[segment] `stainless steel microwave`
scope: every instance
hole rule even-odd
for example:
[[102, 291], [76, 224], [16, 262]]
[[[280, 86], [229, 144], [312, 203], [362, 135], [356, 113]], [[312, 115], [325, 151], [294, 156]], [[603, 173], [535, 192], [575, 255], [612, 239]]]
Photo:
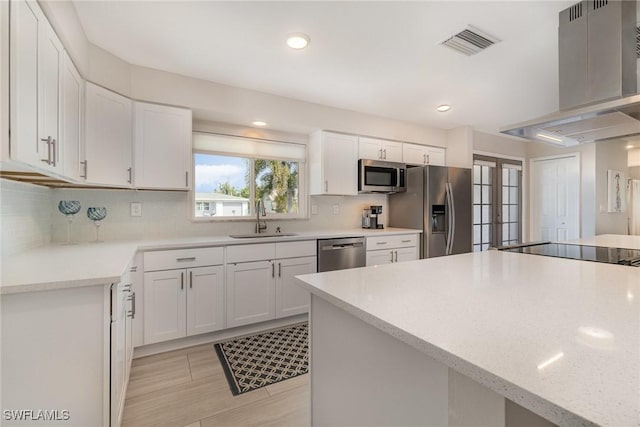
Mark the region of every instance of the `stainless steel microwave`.
[[373, 160], [361, 159], [358, 162], [358, 193], [394, 193], [406, 191], [406, 164]]

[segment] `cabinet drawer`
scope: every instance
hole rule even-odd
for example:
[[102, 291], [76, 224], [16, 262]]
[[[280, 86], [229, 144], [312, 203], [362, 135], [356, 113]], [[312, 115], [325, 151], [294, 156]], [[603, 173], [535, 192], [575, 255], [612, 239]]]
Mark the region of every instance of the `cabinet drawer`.
[[220, 265], [224, 263], [224, 249], [220, 247], [215, 248], [199, 248], [164, 251], [145, 252], [143, 260], [144, 267], [144, 271], [148, 271], [167, 270], [205, 266]]
[[406, 235], [378, 236], [374, 237], [367, 237], [366, 244], [367, 251], [391, 248], [396, 248], [418, 246], [418, 234], [408, 234]]
[[259, 244], [247, 245], [227, 246], [227, 263], [234, 263], [255, 261], [264, 260], [271, 260], [275, 258], [276, 248], [276, 244], [272, 243], [273, 244]]
[[311, 241], [288, 242], [276, 243], [276, 258], [280, 259], [285, 258], [301, 257], [312, 256], [316, 255], [317, 240], [309, 240]]

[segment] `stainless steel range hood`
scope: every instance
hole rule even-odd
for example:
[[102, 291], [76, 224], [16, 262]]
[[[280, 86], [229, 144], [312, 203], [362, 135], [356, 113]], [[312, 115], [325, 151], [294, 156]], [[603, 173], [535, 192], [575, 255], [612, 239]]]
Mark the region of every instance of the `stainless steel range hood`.
[[501, 129], [503, 133], [539, 141], [565, 146], [633, 135], [640, 134], [640, 96], [637, 92], [636, 19], [636, 1], [594, 0], [584, 0], [560, 12], [559, 17], [559, 99], [560, 111], [549, 115]]

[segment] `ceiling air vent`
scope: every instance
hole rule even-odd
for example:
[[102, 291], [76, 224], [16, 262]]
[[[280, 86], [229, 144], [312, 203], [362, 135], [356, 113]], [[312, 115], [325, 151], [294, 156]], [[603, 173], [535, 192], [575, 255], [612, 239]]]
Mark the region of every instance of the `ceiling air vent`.
[[500, 40], [476, 28], [469, 25], [466, 29], [450, 37], [441, 44], [455, 50], [468, 56], [474, 55], [500, 41]]

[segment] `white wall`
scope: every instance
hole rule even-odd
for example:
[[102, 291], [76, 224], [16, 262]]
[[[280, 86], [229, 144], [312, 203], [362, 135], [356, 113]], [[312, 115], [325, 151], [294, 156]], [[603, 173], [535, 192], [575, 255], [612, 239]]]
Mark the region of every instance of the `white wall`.
[[0, 1], [0, 161], [8, 158], [9, 154], [8, 150], [9, 126], [9, 35], [9, 30], [8, 26], [9, 18], [8, 7], [9, 3], [6, 1]]
[[[0, 179], [0, 252], [3, 257], [49, 243], [51, 239], [51, 223], [53, 199], [53, 191], [47, 188], [33, 185]], [[57, 212], [57, 202], [55, 208]]]
[[447, 142], [446, 161], [446, 166], [469, 168], [471, 168], [473, 164], [473, 131], [471, 127], [465, 126], [446, 131]]
[[626, 141], [601, 141], [596, 143], [596, 174], [595, 178], [596, 192], [596, 198], [595, 203], [598, 212], [596, 215], [596, 234], [627, 234], [628, 230], [628, 217], [627, 212], [619, 213], [611, 213], [607, 212], [608, 193], [607, 176], [607, 171], [610, 169], [620, 171], [627, 177], [629, 176], [627, 164], [627, 156]]

